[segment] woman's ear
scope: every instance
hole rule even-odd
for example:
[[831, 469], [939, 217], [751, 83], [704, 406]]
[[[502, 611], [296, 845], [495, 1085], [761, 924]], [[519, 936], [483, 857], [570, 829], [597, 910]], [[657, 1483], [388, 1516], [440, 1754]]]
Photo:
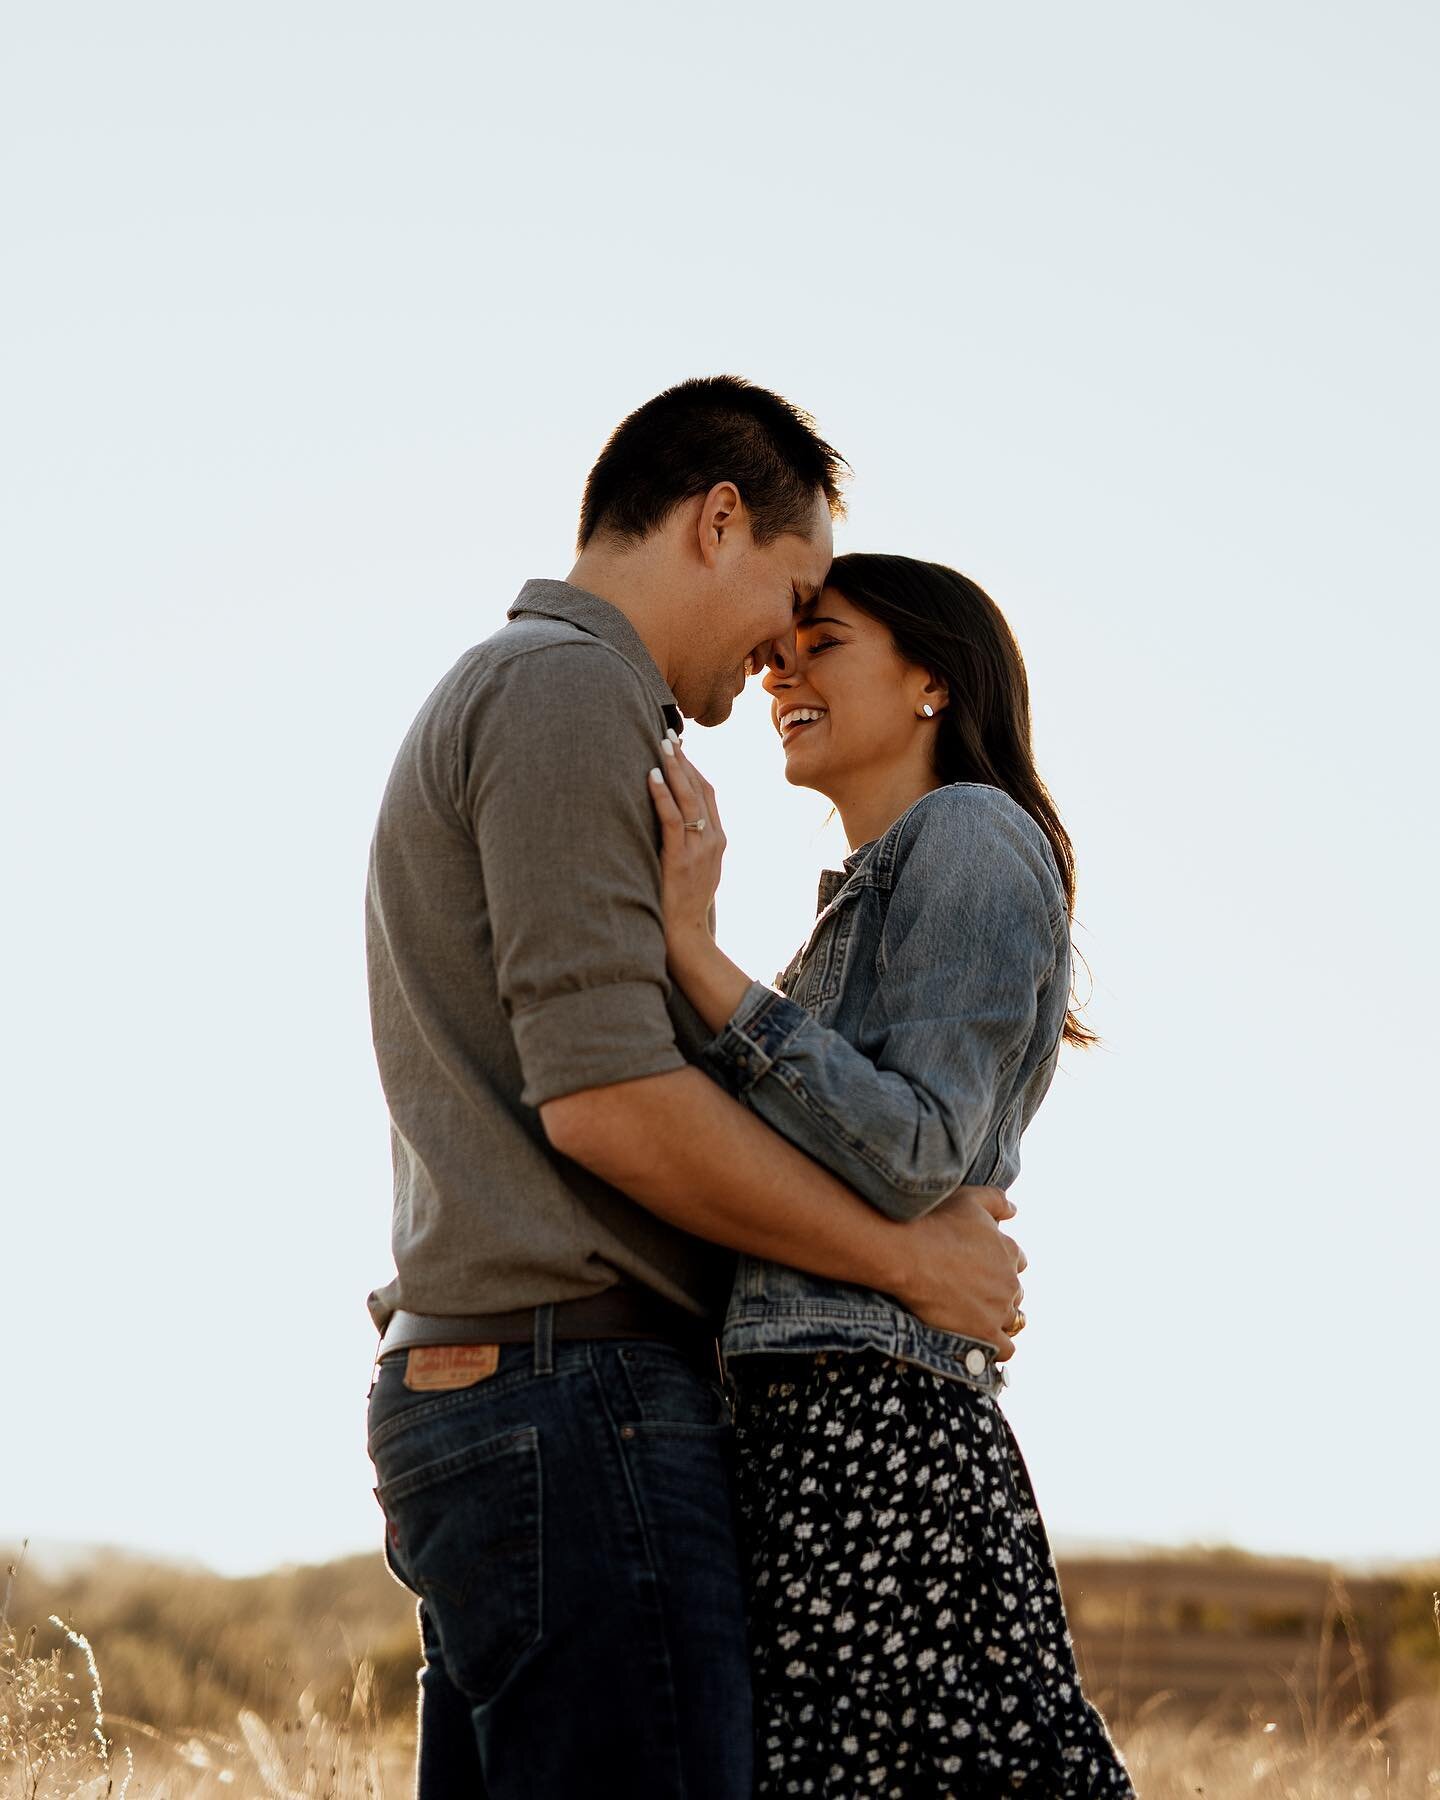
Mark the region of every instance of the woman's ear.
[[934, 716], [944, 711], [949, 701], [948, 683], [944, 679], [931, 675], [917, 697], [917, 710], [927, 717]]

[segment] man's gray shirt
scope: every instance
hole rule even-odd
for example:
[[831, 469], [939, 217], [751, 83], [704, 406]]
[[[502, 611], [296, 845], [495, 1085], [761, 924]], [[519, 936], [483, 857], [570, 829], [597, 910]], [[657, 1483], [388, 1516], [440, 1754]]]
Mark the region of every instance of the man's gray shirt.
[[734, 1257], [666, 1224], [549, 1146], [536, 1108], [562, 1094], [678, 1069], [698, 1056], [709, 1034], [666, 978], [657, 824], [646, 785], [667, 725], [681, 725], [673, 695], [628, 619], [609, 603], [563, 581], [527, 581], [502, 630], [465, 654], [426, 701], [401, 747], [382, 802], [371, 850], [365, 921], [373, 1037], [392, 1128], [395, 1280], [370, 1295], [370, 1313], [381, 1330], [395, 1308], [440, 1315], [502, 1311], [592, 1294], [624, 1278], [718, 1321], [730, 1288]]

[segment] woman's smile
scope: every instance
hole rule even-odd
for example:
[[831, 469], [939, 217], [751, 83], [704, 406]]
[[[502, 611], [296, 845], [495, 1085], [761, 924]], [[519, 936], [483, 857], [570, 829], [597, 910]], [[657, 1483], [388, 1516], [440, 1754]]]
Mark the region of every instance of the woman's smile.
[[777, 708], [776, 728], [788, 750], [796, 739], [825, 721], [828, 716], [828, 709], [822, 707], [788, 704]]

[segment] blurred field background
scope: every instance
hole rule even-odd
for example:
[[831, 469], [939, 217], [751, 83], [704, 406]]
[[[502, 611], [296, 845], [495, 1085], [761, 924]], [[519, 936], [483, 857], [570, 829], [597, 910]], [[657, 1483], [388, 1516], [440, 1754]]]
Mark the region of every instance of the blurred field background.
[[[97, 1552], [65, 1567], [49, 1566], [9, 1551], [0, 1647], [0, 1796], [121, 1796], [194, 1800], [199, 1796], [401, 1796], [410, 1793], [417, 1641], [412, 1602], [374, 1554], [239, 1579], [114, 1552]], [[1062, 1576], [1090, 1693], [1105, 1711], [1146, 1800], [1249, 1794], [1265, 1800], [1431, 1800], [1440, 1790], [1440, 1640], [1435, 1609], [1440, 1566], [1395, 1569], [1378, 1579], [1233, 1551], [1196, 1551], [1159, 1557], [1062, 1559]], [[1322, 1597], [1316, 1609], [1273, 1596], [1305, 1592]], [[1174, 1671], [1197, 1670], [1187, 1687], [1170, 1681]]]

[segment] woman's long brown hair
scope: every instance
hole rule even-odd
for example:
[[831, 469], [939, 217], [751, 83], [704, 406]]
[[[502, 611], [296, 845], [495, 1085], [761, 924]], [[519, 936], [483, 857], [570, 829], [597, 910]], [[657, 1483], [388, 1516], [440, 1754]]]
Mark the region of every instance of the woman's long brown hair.
[[[1030, 815], [1050, 843], [1062, 882], [1068, 916], [1073, 922], [1075, 877], [1073, 845], [1033, 759], [1028, 681], [1019, 646], [997, 605], [975, 582], [947, 566], [897, 555], [852, 553], [834, 559], [826, 583], [889, 630], [900, 655], [946, 682], [950, 694], [936, 733], [936, 774], [942, 782], [978, 782], [999, 788]], [[1089, 1047], [1099, 1040], [1080, 1019], [1073, 984], [1062, 1035], [1070, 1045]]]

